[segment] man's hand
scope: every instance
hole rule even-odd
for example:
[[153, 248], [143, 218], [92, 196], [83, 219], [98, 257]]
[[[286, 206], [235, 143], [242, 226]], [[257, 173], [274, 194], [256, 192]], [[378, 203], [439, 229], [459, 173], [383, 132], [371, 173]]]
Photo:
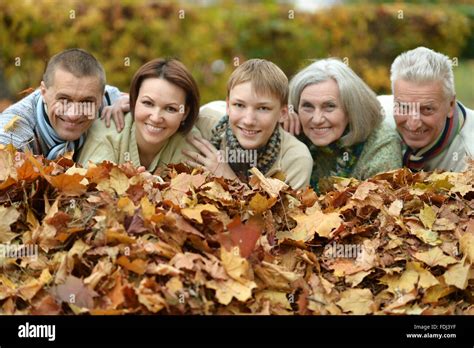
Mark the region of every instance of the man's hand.
[[126, 94], [117, 99], [111, 106], [107, 106], [103, 108], [101, 118], [105, 119], [106, 127], [110, 127], [110, 121], [112, 116], [118, 132], [122, 131], [124, 127], [124, 120], [125, 114], [130, 111], [130, 101], [129, 96], [130, 95]]
[[190, 135], [185, 139], [196, 148], [200, 151], [198, 152], [183, 150], [183, 153], [191, 159], [186, 161], [187, 164], [193, 167], [204, 167], [216, 176], [233, 180], [238, 178], [231, 168], [228, 163], [223, 162], [221, 157], [219, 156], [219, 152], [210, 142], [205, 139], [191, 135]]
[[300, 121], [298, 116], [295, 112], [289, 111], [286, 117], [281, 121], [283, 129], [293, 135], [299, 135], [301, 131], [301, 126]]

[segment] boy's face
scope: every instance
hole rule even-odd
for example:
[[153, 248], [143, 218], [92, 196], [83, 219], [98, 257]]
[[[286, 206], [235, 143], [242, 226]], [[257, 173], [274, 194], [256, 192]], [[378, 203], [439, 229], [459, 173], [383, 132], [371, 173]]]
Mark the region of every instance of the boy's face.
[[245, 149], [257, 149], [266, 145], [270, 138], [279, 120], [287, 114], [287, 105], [282, 105], [279, 99], [272, 95], [267, 95], [257, 94], [254, 90], [250, 81], [236, 85], [232, 88], [227, 99], [227, 112], [229, 116], [229, 122], [233, 133], [236, 137], [240, 144]]

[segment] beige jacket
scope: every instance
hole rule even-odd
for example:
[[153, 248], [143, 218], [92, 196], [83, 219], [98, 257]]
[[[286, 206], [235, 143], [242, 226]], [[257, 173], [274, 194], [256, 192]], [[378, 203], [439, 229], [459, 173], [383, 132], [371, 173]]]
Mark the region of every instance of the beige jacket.
[[[87, 167], [88, 161], [99, 163], [106, 160], [119, 164], [131, 161], [135, 167], [141, 166], [138, 148], [135, 136], [135, 124], [130, 113], [125, 116], [125, 126], [121, 133], [117, 133], [115, 127], [107, 128], [102, 120], [98, 120], [94, 122], [89, 131], [84, 146], [80, 152], [78, 162]], [[147, 170], [153, 172], [159, 167], [169, 164], [183, 162], [187, 157], [182, 152], [183, 148], [192, 151], [197, 151], [194, 147], [186, 142], [185, 137], [181, 133], [177, 133], [170, 137], [153, 160]], [[191, 132], [197, 136], [201, 136], [195, 127]]]

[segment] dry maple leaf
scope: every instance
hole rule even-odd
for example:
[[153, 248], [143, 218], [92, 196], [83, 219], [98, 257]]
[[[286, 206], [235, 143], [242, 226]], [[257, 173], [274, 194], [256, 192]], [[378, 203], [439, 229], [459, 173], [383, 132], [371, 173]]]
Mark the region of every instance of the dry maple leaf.
[[338, 213], [334, 212], [325, 214], [320, 211], [315, 211], [309, 215], [305, 214], [298, 214], [291, 217], [297, 222], [297, 226], [290, 231], [281, 231], [277, 233], [277, 237], [279, 240], [288, 239], [299, 241], [307, 242], [313, 239], [315, 234], [317, 234], [322, 237], [329, 238], [332, 231], [333, 231], [339, 228], [343, 221]]
[[376, 305], [374, 302], [372, 292], [368, 289], [348, 289], [341, 294], [341, 300], [338, 301], [337, 304], [344, 312], [349, 312], [353, 314], [359, 315], [363, 315], [373, 313], [376, 309]]
[[468, 282], [470, 278], [470, 274], [471, 268], [469, 263], [464, 265], [464, 262], [460, 262], [449, 267], [447, 271], [442, 275], [447, 285], [452, 285], [462, 290], [466, 289]]
[[87, 186], [82, 183], [84, 178], [82, 175], [78, 174], [69, 175], [65, 174], [61, 174], [56, 176], [46, 176], [46, 178], [51, 185], [60, 191], [67, 196], [78, 196], [84, 194], [87, 190]]
[[417, 259], [432, 267], [437, 266], [441, 266], [445, 267], [451, 264], [459, 262], [454, 258], [450, 256], [445, 255], [439, 247], [435, 247], [426, 252], [416, 252], [413, 256]]
[[290, 188], [287, 184], [280, 180], [271, 178], [267, 178], [255, 167], [251, 167], [250, 171], [253, 175], [248, 183], [253, 187], [260, 187], [272, 197], [278, 197], [281, 191]]
[[210, 204], [197, 204], [196, 206], [189, 208], [185, 208], [181, 209], [181, 213], [186, 217], [194, 220], [201, 224], [203, 223], [203, 220], [201, 214], [204, 211], [218, 213], [219, 211], [214, 205]]

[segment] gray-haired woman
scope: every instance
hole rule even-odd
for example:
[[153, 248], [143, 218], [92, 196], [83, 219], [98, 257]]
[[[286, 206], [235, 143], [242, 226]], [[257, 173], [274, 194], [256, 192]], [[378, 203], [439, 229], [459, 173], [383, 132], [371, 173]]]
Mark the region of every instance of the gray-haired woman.
[[303, 69], [291, 80], [290, 85], [289, 105], [297, 115], [303, 131], [300, 138], [308, 147], [313, 157], [314, 162], [311, 180], [311, 185], [319, 191], [318, 183], [321, 178], [330, 176], [351, 177], [364, 180], [380, 172], [402, 167], [402, 155], [400, 139], [395, 130], [383, 122], [382, 108], [374, 93], [348, 66], [339, 60], [332, 58], [317, 61]]

